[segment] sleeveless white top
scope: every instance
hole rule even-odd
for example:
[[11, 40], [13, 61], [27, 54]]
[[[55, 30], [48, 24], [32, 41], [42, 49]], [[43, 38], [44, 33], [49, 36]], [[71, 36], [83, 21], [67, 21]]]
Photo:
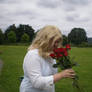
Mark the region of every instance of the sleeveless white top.
[[53, 59], [45, 59], [40, 56], [39, 57], [38, 49], [36, 49], [28, 51], [24, 59], [23, 67], [24, 73], [24, 78], [21, 83], [20, 88], [20, 92], [55, 92], [54, 85], [54, 80], [53, 76], [56, 72], [57, 74], [57, 68], [53, 68], [53, 64], [57, 62]]

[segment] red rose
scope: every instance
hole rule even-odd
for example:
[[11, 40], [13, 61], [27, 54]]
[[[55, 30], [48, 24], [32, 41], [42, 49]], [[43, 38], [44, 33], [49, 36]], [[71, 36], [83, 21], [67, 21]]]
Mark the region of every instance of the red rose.
[[57, 57], [55, 55], [55, 54], [54, 55], [53, 53], [49, 55], [53, 58]]
[[59, 53], [59, 54], [56, 55], [57, 58], [63, 57], [63, 55]]
[[68, 56], [68, 52], [66, 50], [64, 53], [64, 56]]
[[64, 48], [58, 48], [59, 52], [62, 53], [64, 52]]
[[68, 56], [67, 48], [68, 49], [70, 49], [70, 45], [66, 45], [66, 48], [58, 48], [53, 50], [54, 53], [53, 53], [49, 55], [53, 58], [62, 58], [64, 56]]
[[62, 48], [62, 52], [61, 52], [64, 56], [68, 56], [68, 53], [66, 48]]
[[67, 47], [65, 48], [70, 50], [71, 48], [69, 44], [68, 44], [65, 46]]
[[56, 54], [60, 52], [59, 48], [52, 50], [55, 52], [53, 53], [57, 53]]

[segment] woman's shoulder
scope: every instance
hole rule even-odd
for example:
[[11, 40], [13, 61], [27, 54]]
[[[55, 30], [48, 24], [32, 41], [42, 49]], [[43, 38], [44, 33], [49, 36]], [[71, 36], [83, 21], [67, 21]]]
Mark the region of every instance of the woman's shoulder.
[[29, 50], [26, 54], [24, 60], [31, 59], [29, 58], [34, 59], [40, 59], [40, 57], [38, 53], [38, 49], [32, 49], [34, 50]]
[[33, 50], [29, 50], [27, 53], [27, 55], [33, 55], [31, 56], [38, 55], [39, 55], [38, 50], [39, 49], [31, 49]]
[[27, 52], [29, 53], [38, 53], [38, 49], [32, 49]]

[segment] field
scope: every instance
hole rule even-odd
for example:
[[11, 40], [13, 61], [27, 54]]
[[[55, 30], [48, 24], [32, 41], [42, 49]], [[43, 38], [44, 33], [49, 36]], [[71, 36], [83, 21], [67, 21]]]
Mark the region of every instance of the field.
[[[22, 65], [23, 61], [23, 59], [26, 53], [28, 47], [26, 46], [0, 46], [0, 58], [3, 62], [3, 68], [0, 74], [0, 92], [19, 92], [20, 79], [21, 78], [19, 77], [23, 75]], [[74, 55], [75, 57], [75, 61], [77, 61], [79, 65], [78, 67], [74, 67], [74, 69], [79, 76], [80, 80], [80, 83], [82, 86], [86, 91], [87, 92], [91, 92], [92, 90], [92, 71], [91, 73], [92, 69], [92, 48], [75, 48], [73, 47], [70, 54], [72, 58]], [[56, 92], [74, 92], [72, 86], [71, 87], [72, 81], [71, 79], [62, 79], [62, 80], [58, 82], [54, 85], [56, 85]]]

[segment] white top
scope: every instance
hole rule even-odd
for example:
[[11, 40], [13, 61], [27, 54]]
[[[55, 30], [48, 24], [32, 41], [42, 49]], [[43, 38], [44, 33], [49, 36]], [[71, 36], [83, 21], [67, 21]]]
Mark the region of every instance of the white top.
[[28, 52], [25, 57], [24, 60], [23, 66], [24, 74], [24, 78], [21, 83], [20, 88], [20, 92], [55, 92], [54, 85], [54, 80], [53, 76], [57, 71], [57, 69], [55, 68], [53, 68], [53, 64], [57, 62], [56, 61], [52, 59], [45, 59], [40, 56], [39, 57], [38, 49], [36, 49], [32, 50], [28, 51]]

